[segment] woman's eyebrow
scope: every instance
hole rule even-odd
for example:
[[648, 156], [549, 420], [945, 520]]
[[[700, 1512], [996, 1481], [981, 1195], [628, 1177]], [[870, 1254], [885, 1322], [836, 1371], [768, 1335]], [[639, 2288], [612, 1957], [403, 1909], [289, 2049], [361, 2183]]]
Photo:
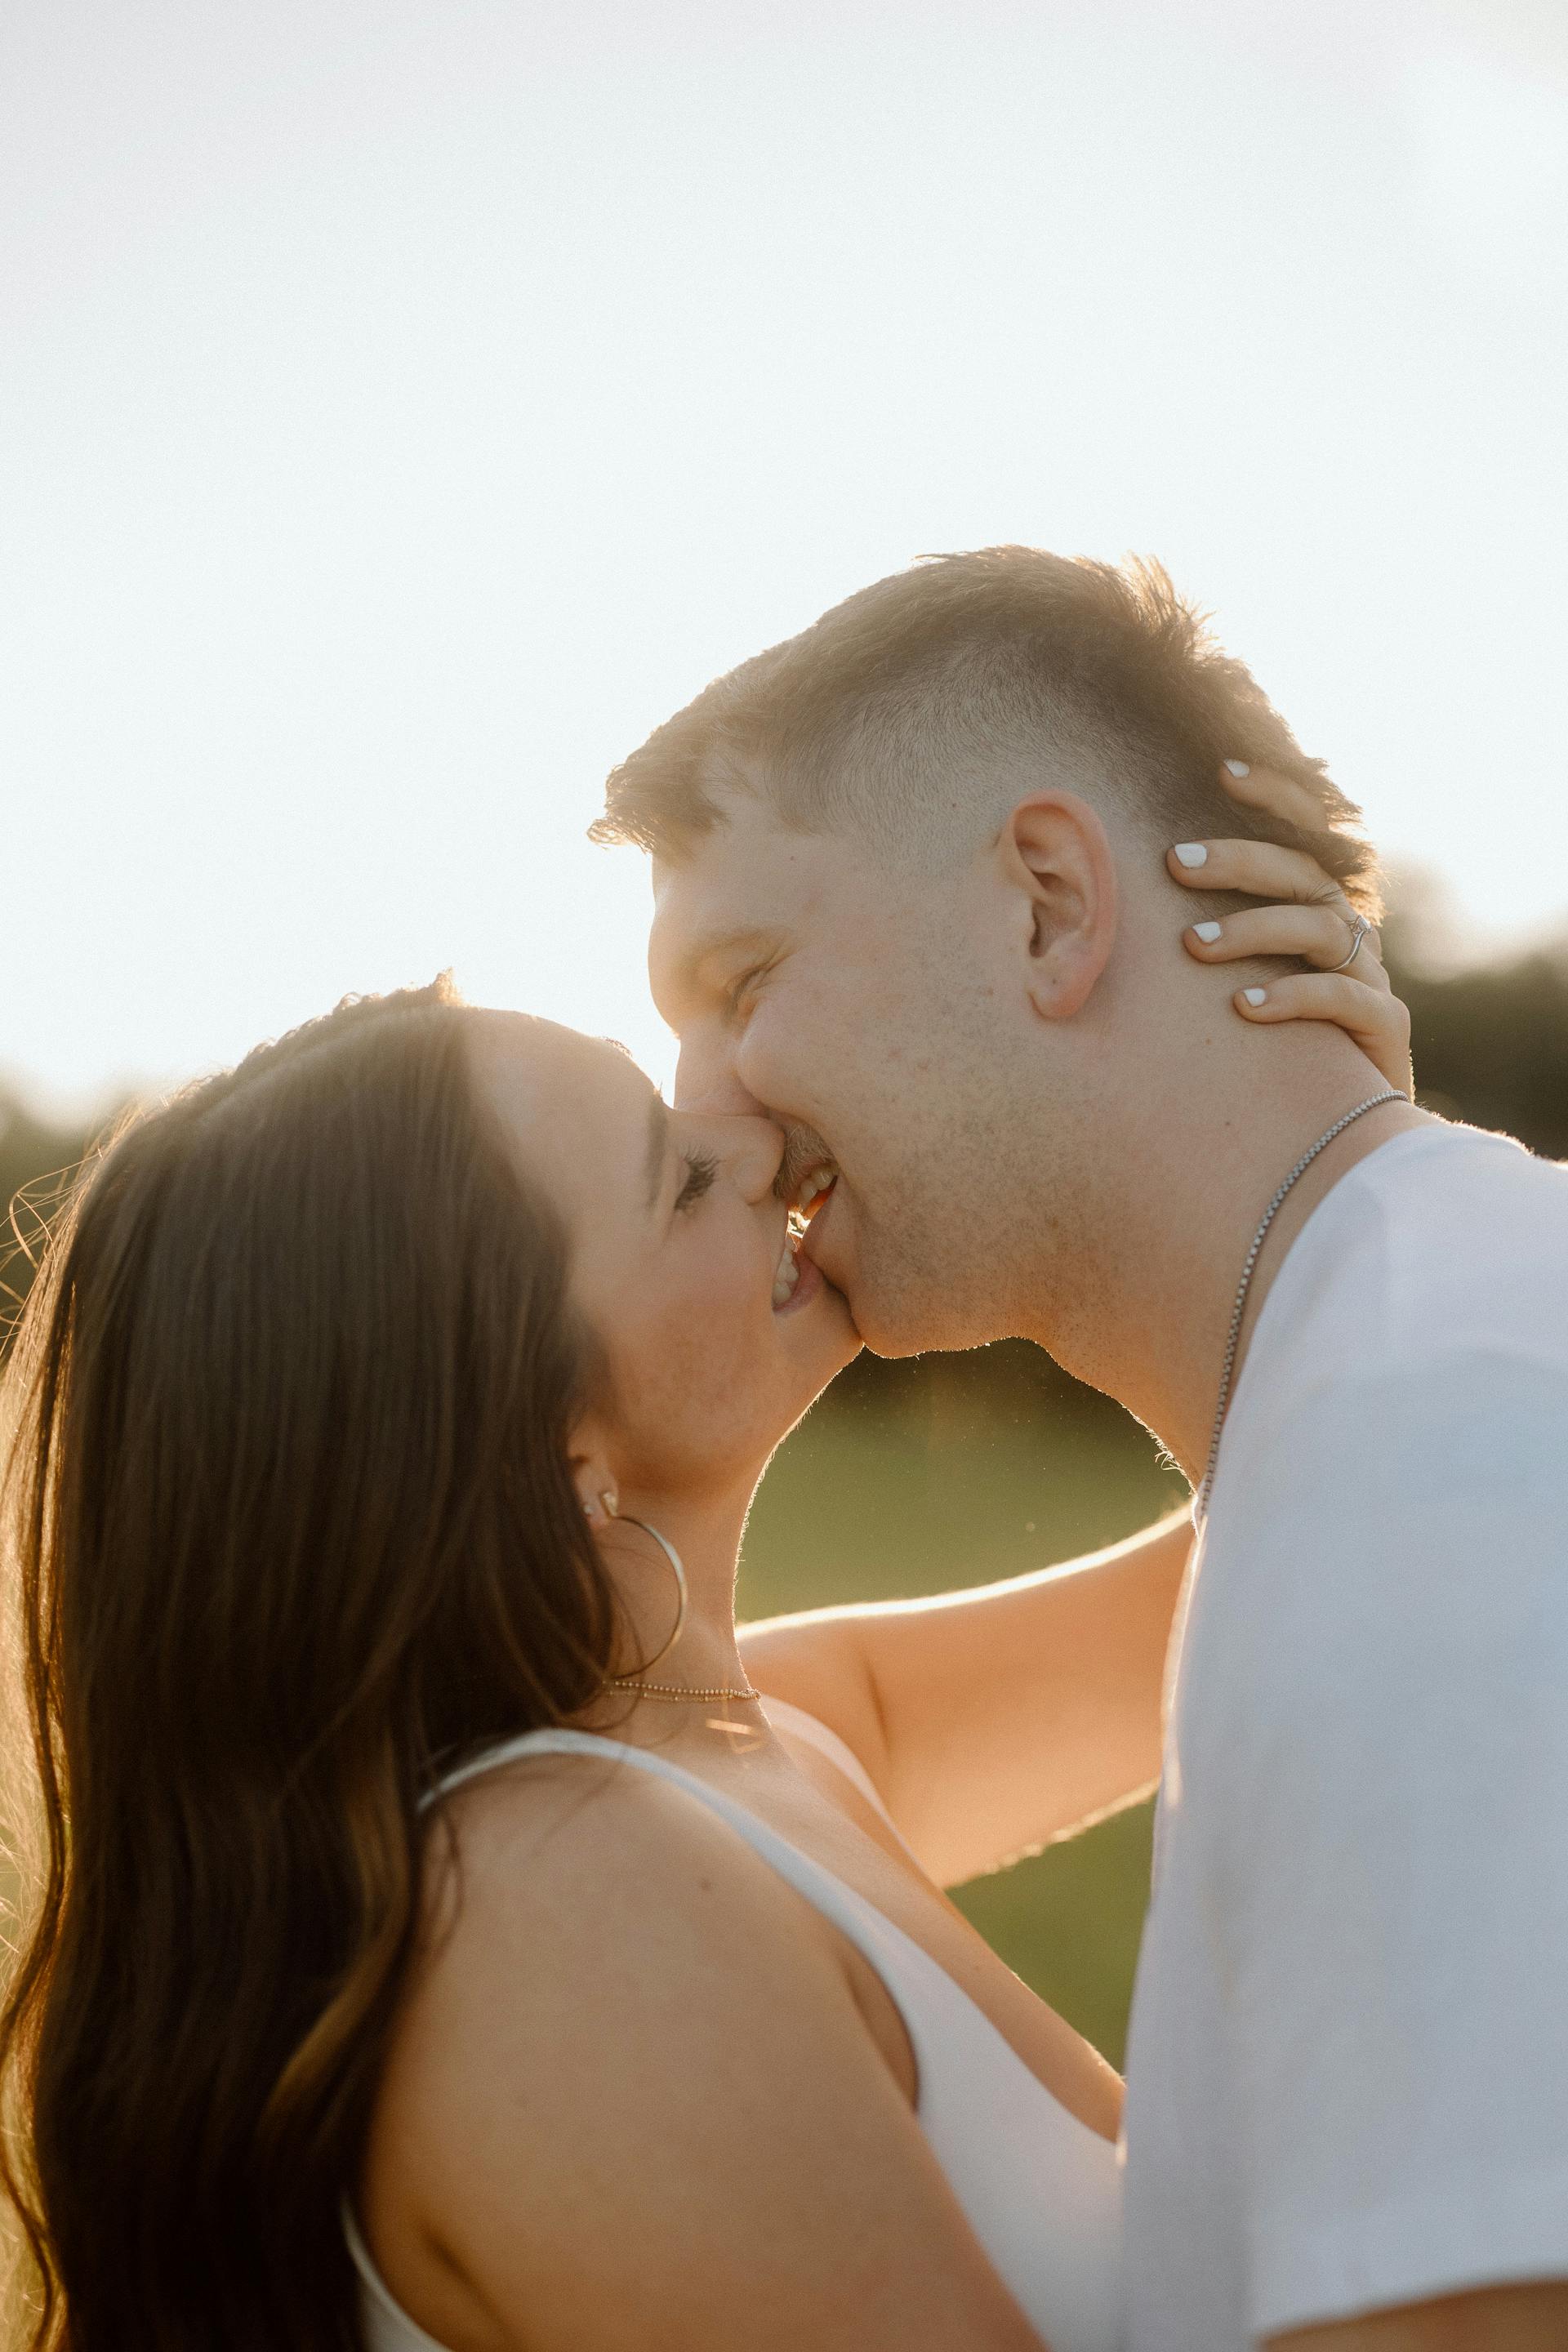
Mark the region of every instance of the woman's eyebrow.
[[650, 1098], [645, 1161], [646, 1208], [650, 1213], [656, 1206], [661, 1192], [668, 1150], [668, 1108], [659, 1095], [655, 1092]]

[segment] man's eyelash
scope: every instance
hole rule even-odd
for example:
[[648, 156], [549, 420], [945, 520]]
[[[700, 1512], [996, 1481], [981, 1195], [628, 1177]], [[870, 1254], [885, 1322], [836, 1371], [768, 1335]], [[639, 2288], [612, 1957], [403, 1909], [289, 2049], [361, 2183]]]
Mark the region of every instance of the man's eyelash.
[[683, 1154], [688, 1173], [678, 1194], [675, 1205], [678, 1211], [689, 1208], [710, 1191], [717, 1176], [719, 1163], [714, 1157], [693, 1148]]
[[733, 1017], [738, 1014], [746, 995], [768, 968], [764, 964], [750, 968], [735, 979], [724, 992], [724, 1005], [727, 1015]]

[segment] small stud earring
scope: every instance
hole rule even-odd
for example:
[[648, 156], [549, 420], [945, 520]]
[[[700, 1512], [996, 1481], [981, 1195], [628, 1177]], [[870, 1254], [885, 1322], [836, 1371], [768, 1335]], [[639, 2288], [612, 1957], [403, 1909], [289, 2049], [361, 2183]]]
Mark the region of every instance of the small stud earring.
[[591, 1521], [600, 1517], [612, 1520], [618, 1516], [618, 1499], [614, 1490], [601, 1490], [595, 1503], [584, 1504], [584, 1516]]

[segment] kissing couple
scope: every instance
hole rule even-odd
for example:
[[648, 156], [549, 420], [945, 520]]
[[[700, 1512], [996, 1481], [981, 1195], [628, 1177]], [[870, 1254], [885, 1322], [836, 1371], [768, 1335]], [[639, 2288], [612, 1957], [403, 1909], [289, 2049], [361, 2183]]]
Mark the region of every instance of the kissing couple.
[[[1350, 804], [1160, 573], [1005, 548], [933, 560], [869, 588], [707, 688], [613, 773], [598, 835], [651, 854], [653, 990], [681, 1045], [673, 1109], [615, 1046], [432, 987], [344, 1005], [130, 1122], [88, 1167], [54, 1233], [6, 1376], [11, 1798], [31, 1833], [2, 2029], [16, 2352], [1437, 2352], [1568, 2345], [1568, 1177], [1512, 1144], [1412, 1107], [1405, 1018], [1379, 966], [1373, 862]], [[938, 1600], [735, 1626], [734, 1569], [748, 1504], [772, 1450], [861, 1344], [891, 1357], [1024, 1336], [1136, 1413], [1190, 1477], [1193, 1510], [1091, 1559]], [[1155, 1885], [1132, 2014], [1128, 2088], [982, 1943], [942, 1890], [1125, 1801], [1160, 1780]]]

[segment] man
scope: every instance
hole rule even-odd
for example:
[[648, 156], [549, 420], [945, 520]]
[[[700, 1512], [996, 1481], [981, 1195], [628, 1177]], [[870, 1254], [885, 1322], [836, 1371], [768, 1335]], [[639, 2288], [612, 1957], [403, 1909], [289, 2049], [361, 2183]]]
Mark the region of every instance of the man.
[[[1568, 2346], [1568, 1180], [1506, 1141], [1432, 1121], [1390, 1092], [1343, 1030], [1291, 1019], [1344, 984], [1372, 908], [1371, 859], [1342, 796], [1152, 567], [1122, 572], [1003, 548], [939, 560], [875, 585], [710, 688], [614, 773], [598, 834], [654, 854], [654, 990], [681, 1039], [680, 1097], [713, 1110], [765, 1110], [786, 1129], [788, 1183], [826, 1197], [806, 1244], [879, 1353], [1028, 1337], [1137, 1413], [1199, 1486], [1199, 1540], [1173, 1688], [1153, 1902], [1135, 2000], [1126, 2129], [1132, 2352], [1236, 2352], [1254, 2342], [1335, 2352]], [[1288, 944], [1301, 961], [1258, 967], [1233, 1015], [1211, 958], [1261, 941], [1242, 892], [1304, 898]], [[1296, 824], [1239, 819], [1217, 781], [1222, 759], [1286, 777]], [[1206, 891], [1184, 952], [1171, 918], [1176, 877]], [[1300, 849], [1340, 877], [1331, 905]]]

